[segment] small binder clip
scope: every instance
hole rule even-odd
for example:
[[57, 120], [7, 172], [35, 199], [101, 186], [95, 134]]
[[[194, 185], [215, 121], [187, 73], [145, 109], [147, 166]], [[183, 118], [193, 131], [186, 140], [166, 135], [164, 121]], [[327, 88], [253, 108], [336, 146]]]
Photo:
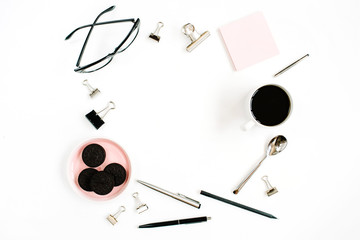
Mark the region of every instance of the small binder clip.
[[165, 25], [161, 22], [158, 22], [158, 23], [157, 27], [155, 31], [149, 35], [149, 39], [150, 38], [158, 42], [160, 41], [159, 30], [160, 32], [160, 29]]
[[89, 84], [87, 79], [83, 81], [83, 85], [84, 85], [89, 89], [90, 93], [90, 95], [89, 93], [90, 97], [94, 97], [97, 93], [101, 93], [100, 92], [97, 88], [95, 89]]
[[121, 206], [118, 212], [117, 212], [113, 215], [110, 214], [107, 218], [108, 221], [113, 225], [114, 225], [118, 222], [117, 219], [120, 214], [126, 210], [124, 206]]
[[278, 192], [278, 190], [274, 187], [272, 187], [272, 186], [268, 180], [268, 176], [264, 176], [263, 175], [262, 180], [265, 182], [268, 189], [267, 192], [266, 192], [268, 196], [270, 196]]
[[[98, 112], [96, 112], [93, 110], [87, 114], [86, 113], [86, 118], [90, 121], [95, 128], [98, 129], [105, 123], [103, 120], [103, 119], [110, 110], [115, 109], [115, 105], [111, 100], [106, 107], [100, 111]], [[102, 113], [103, 112], [104, 112], [102, 116], [101, 118], [98, 114]]]
[[136, 210], [138, 214], [139, 214], [149, 209], [148, 206], [140, 201], [138, 195], [139, 195], [138, 192], [135, 192], [133, 195], [133, 196], [135, 199], [137, 203], [137, 205]]
[[210, 32], [206, 31], [200, 35], [199, 33], [195, 31], [195, 26], [189, 23], [185, 25], [184, 25], [182, 29], [183, 33], [191, 39], [191, 44], [189, 44], [186, 48], [187, 51], [190, 52], [194, 49], [201, 43], [210, 36]]

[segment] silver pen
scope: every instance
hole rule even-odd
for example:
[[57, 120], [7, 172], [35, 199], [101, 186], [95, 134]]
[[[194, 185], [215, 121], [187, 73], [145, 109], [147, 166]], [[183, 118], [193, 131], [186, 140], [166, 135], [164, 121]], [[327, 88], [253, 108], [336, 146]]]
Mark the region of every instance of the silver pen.
[[281, 74], [293, 67], [295, 65], [302, 60], [307, 57], [309, 57], [309, 54], [307, 54], [305, 55], [299, 59], [289, 65], [277, 73], [273, 75], [275, 76], [273, 77], [276, 77]]
[[169, 191], [163, 189], [153, 185], [140, 180], [138, 180], [136, 181], [150, 188], [166, 195], [180, 201], [190, 205], [197, 208], [200, 208], [201, 204], [197, 201], [179, 193], [173, 193]]

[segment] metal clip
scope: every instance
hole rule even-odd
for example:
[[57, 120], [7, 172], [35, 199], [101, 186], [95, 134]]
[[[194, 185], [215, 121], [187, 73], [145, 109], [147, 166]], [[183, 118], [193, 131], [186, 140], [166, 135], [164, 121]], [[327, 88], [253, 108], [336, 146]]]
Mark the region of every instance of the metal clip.
[[210, 36], [210, 32], [206, 31], [200, 35], [199, 33], [195, 31], [195, 26], [189, 23], [185, 25], [184, 25], [182, 29], [183, 33], [191, 39], [191, 44], [187, 46], [186, 50], [189, 52], [190, 52], [194, 49], [201, 43]]
[[177, 193], [177, 195], [186, 199], [190, 201], [191, 202], [192, 200], [193, 204], [192, 205], [196, 207], [200, 208], [201, 205], [200, 202], [191, 198], [179, 193]]
[[138, 192], [135, 192], [133, 195], [133, 196], [135, 199], [137, 203], [137, 205], [136, 210], [138, 214], [139, 214], [149, 209], [147, 205], [141, 202], [138, 196], [139, 195]]
[[[103, 119], [110, 110], [115, 109], [115, 105], [111, 100], [106, 107], [98, 112], [96, 112], [93, 110], [87, 114], [86, 113], [86, 118], [90, 121], [95, 128], [98, 129], [105, 123], [103, 120]], [[98, 115], [101, 113], [103, 112], [103, 115], [101, 116]]]
[[108, 221], [113, 225], [114, 225], [118, 222], [117, 219], [120, 214], [126, 210], [124, 206], [121, 206], [118, 212], [117, 212], [113, 215], [110, 214], [107, 218]]
[[94, 97], [97, 93], [101, 93], [100, 92], [97, 88], [95, 89], [89, 84], [87, 79], [83, 81], [83, 85], [84, 85], [89, 89], [90, 93], [90, 95], [89, 93], [90, 97]]
[[278, 190], [274, 187], [272, 187], [272, 186], [268, 180], [268, 176], [264, 176], [263, 175], [262, 180], [265, 182], [268, 189], [267, 192], [266, 192], [268, 196], [270, 196], [278, 192]]
[[149, 35], [149, 39], [150, 38], [158, 42], [160, 41], [159, 30], [160, 32], [160, 29], [165, 25], [161, 22], [158, 22], [157, 27], [155, 31]]

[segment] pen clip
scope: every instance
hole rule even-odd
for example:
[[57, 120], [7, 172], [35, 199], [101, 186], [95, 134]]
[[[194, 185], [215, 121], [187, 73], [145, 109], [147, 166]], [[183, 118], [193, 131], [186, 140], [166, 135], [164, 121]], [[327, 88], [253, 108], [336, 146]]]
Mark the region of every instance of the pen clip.
[[178, 193], [176, 195], [180, 196], [178, 197], [186, 198], [188, 200], [192, 201], [198, 205], [200, 206], [200, 202], [198, 202], [198, 201], [188, 197], [182, 194]]

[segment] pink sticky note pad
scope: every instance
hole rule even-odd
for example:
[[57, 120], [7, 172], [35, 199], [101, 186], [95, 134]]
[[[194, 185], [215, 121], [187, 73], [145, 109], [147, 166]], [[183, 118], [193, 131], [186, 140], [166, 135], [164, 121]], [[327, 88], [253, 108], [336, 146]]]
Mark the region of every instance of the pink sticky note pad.
[[242, 18], [220, 28], [220, 32], [224, 41], [226, 47], [236, 70], [238, 71], [279, 54], [279, 51], [273, 38], [265, 18], [261, 12], [258, 12]]

